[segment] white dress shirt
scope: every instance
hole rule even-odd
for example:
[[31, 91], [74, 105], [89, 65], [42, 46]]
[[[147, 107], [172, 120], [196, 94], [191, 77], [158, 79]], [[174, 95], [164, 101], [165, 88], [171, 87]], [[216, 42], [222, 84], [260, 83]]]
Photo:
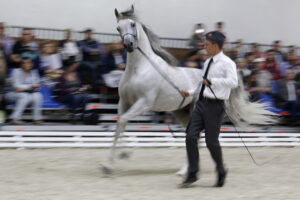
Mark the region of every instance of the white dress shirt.
[[[211, 58], [214, 60], [211, 64], [210, 69], [209, 69], [207, 78], [211, 83], [211, 88], [214, 92], [218, 100], [219, 99], [226, 100], [228, 99], [230, 95], [231, 89], [237, 87], [238, 85], [238, 79], [237, 75], [236, 64], [227, 56], [221, 51], [221, 52], [214, 56], [206, 60], [204, 64], [203, 74], [205, 73], [206, 69]], [[204, 91], [203, 96], [208, 98], [215, 99], [215, 97], [211, 91], [208, 86], [205, 86], [205, 90]], [[192, 95], [196, 93], [197, 88], [188, 91], [190, 95]]]

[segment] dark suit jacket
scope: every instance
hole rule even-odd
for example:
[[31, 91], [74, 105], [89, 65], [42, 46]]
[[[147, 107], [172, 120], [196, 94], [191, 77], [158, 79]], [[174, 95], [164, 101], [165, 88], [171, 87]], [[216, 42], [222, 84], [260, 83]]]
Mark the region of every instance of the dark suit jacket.
[[[275, 95], [274, 95], [276, 106], [276, 107], [283, 108], [284, 108], [286, 104], [288, 101], [288, 95], [287, 80], [281, 80], [280, 82], [279, 80], [277, 87], [277, 91]], [[299, 89], [299, 85], [295, 83], [295, 88], [296, 90]], [[296, 92], [297, 98], [298, 101], [299, 99], [299, 94], [298, 96]]]

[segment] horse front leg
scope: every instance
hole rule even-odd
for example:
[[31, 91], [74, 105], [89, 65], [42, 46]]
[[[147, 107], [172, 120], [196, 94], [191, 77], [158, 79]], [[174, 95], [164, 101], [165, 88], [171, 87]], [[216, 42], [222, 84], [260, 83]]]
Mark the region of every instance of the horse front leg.
[[112, 173], [113, 167], [115, 160], [116, 151], [118, 143], [118, 139], [119, 140], [122, 133], [124, 132], [127, 122], [131, 119], [149, 110], [149, 106], [146, 105], [146, 101], [143, 99], [139, 99], [138, 101], [129, 108], [129, 110], [120, 116], [118, 121], [117, 126], [116, 132], [114, 136], [114, 140], [112, 146], [108, 162], [109, 163], [105, 166], [103, 166], [103, 172], [107, 174], [108, 174]]

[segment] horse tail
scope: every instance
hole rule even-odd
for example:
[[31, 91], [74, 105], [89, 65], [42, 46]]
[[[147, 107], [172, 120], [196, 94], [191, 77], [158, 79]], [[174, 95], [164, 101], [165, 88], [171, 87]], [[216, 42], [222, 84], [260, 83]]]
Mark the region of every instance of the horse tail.
[[269, 106], [265, 103], [259, 102], [250, 102], [249, 99], [249, 94], [244, 88], [243, 82], [239, 76], [238, 81], [239, 83], [237, 88], [231, 90], [231, 93], [229, 99], [225, 101], [226, 108], [226, 112], [229, 118], [236, 126], [243, 127], [250, 124], [264, 125], [273, 124], [277, 122], [276, 118], [277, 114], [275, 114], [265, 109]]

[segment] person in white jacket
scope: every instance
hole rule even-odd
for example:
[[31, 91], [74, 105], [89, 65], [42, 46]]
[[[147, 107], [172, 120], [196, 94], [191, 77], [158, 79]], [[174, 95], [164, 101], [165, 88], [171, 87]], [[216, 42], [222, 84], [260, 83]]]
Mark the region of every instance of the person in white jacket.
[[37, 70], [33, 70], [33, 64], [31, 58], [22, 58], [21, 63], [21, 68], [16, 69], [12, 72], [11, 79], [12, 91], [8, 92], [6, 96], [7, 101], [15, 103], [14, 109], [12, 113], [9, 118], [11, 119], [13, 124], [19, 125], [25, 123], [20, 119], [26, 107], [31, 103], [33, 110], [33, 119], [36, 124], [42, 124], [41, 104], [42, 106], [42, 95], [38, 90], [40, 86], [40, 78], [38, 74]]

